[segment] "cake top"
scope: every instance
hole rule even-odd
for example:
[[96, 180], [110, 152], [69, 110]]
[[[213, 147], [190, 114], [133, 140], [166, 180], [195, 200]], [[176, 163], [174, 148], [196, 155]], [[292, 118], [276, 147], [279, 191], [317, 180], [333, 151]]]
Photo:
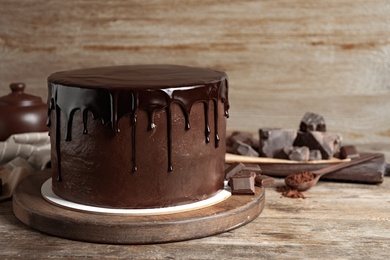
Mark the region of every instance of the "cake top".
[[48, 81], [52, 83], [83, 88], [121, 89], [121, 88], [144, 89], [158, 89], [191, 86], [203, 85], [226, 80], [227, 75], [223, 72], [202, 68], [191, 67], [176, 65], [128, 65], [126, 66], [120, 66], [102, 67], [81, 69], [57, 72], [49, 76]]

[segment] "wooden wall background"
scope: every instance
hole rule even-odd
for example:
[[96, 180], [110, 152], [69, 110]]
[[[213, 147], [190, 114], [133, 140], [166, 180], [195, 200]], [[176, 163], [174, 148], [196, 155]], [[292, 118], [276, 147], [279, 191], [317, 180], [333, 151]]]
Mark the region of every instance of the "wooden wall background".
[[46, 98], [46, 77], [56, 71], [85, 67], [127, 64], [168, 63], [207, 67], [227, 71], [230, 81], [231, 117], [228, 124], [229, 130], [248, 130], [256, 133], [259, 127], [298, 127], [302, 115], [307, 111], [317, 112], [325, 116], [329, 131], [342, 133], [346, 143], [358, 144], [367, 149], [388, 152], [390, 148], [390, 3], [386, 0], [325, 0], [321, 1], [301, 0], [192, 0], [188, 1], [168, 0], [143, 1], [139, 0], [122, 1], [118, 0], [65, 1], [59, 0], [0, 0], [0, 95], [8, 94], [8, 84], [17, 81], [26, 82], [29, 92]]

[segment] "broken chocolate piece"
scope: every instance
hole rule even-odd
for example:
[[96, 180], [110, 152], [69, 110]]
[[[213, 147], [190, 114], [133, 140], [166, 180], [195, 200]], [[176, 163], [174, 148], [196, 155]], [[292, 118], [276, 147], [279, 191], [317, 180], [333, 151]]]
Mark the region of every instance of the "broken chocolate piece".
[[342, 143], [342, 139], [341, 135], [333, 133], [326, 133], [324, 137], [324, 145], [328, 147], [332, 152], [332, 156], [336, 153], [340, 151], [341, 143]]
[[287, 155], [290, 160], [299, 161], [308, 161], [309, 159], [310, 152], [309, 148], [305, 146], [299, 147], [295, 147], [289, 146], [291, 147], [285, 147], [283, 150]]
[[326, 132], [326, 128], [325, 119], [321, 115], [310, 112], [307, 112], [303, 117], [300, 124], [300, 131], [304, 132], [317, 131]]
[[226, 145], [226, 153], [236, 154], [235, 153], [235, 151], [232, 146]]
[[236, 154], [247, 156], [255, 157], [259, 157], [259, 155], [257, 151], [256, 151], [249, 145], [240, 141], [236, 141], [233, 145], [233, 148]]
[[261, 187], [261, 186], [266, 187], [268, 187], [274, 183], [274, 178], [271, 177], [266, 175], [257, 175], [255, 178], [255, 185]]
[[230, 178], [229, 183], [233, 195], [239, 194], [243, 194], [254, 195], [255, 193], [255, 180], [256, 174], [253, 172], [243, 171], [239, 173], [241, 174], [237, 174]]
[[309, 161], [311, 161], [322, 160], [322, 156], [320, 151], [318, 150], [310, 150], [309, 157]]
[[225, 179], [229, 180], [232, 177], [243, 170], [245, 167], [246, 166], [242, 163], [235, 163], [231, 165], [226, 169], [225, 170]]
[[297, 135], [297, 131], [293, 129], [269, 128], [264, 128], [259, 130], [260, 142], [259, 154], [264, 157], [274, 158], [287, 159], [287, 157], [283, 150], [284, 147], [288, 146], [292, 146], [295, 139]]
[[345, 145], [347, 146], [342, 146], [340, 149], [340, 159], [344, 159], [349, 158], [351, 159], [360, 157], [360, 156], [355, 146], [353, 145]]
[[332, 133], [321, 132], [317, 131], [312, 131], [307, 133], [303, 132], [299, 132], [294, 142], [294, 146], [307, 146], [311, 150], [319, 150], [321, 153], [323, 159], [328, 159], [332, 157], [335, 153], [339, 151], [341, 144], [342, 139], [340, 135]]
[[294, 147], [295, 146], [285, 146], [283, 149], [284, 154], [288, 157], [291, 153]]
[[248, 132], [236, 131], [234, 131], [231, 135], [227, 137], [227, 146], [233, 146], [233, 145], [235, 142], [240, 141], [251, 146], [252, 146], [253, 149], [258, 150], [259, 145], [259, 141], [254, 138], [252, 133]]

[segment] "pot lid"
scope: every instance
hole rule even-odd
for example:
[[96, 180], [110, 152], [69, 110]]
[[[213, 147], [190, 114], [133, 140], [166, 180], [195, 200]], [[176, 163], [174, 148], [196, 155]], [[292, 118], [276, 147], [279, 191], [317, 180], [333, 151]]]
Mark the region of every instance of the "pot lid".
[[11, 93], [7, 95], [0, 97], [0, 106], [8, 106], [12, 107], [19, 106], [26, 106], [45, 105], [40, 97], [24, 93], [25, 85], [24, 83], [11, 83], [10, 85]]

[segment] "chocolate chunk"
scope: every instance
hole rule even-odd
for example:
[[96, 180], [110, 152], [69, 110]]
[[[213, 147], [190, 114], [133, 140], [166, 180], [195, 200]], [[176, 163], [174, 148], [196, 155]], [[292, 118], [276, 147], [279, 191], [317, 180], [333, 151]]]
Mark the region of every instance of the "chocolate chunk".
[[[326, 133], [323, 140], [324, 144], [324, 147], [327, 147], [331, 152], [331, 156], [340, 151], [341, 143], [342, 143], [342, 139], [341, 135], [333, 133]], [[319, 133], [318, 131], [317, 133]]]
[[316, 131], [312, 131], [307, 133], [303, 132], [299, 132], [294, 142], [294, 146], [307, 146], [311, 150], [319, 150], [321, 153], [323, 159], [328, 159], [332, 157], [335, 153], [339, 151], [341, 144], [342, 139], [340, 135], [336, 134]]
[[288, 157], [291, 153], [294, 147], [295, 146], [285, 146], [283, 149], [284, 154]]
[[340, 159], [344, 159], [349, 158], [353, 159], [354, 158], [360, 157], [360, 156], [355, 146], [353, 145], [345, 145], [347, 146], [342, 146], [340, 149]]
[[310, 112], [307, 112], [303, 117], [300, 124], [300, 131], [305, 132], [313, 131], [317, 131], [326, 132], [326, 126], [324, 118], [321, 115]]
[[243, 171], [239, 174], [236, 174], [236, 175], [230, 178], [229, 183], [233, 195], [239, 194], [243, 194], [254, 195], [255, 193], [255, 180], [256, 174], [253, 172]]
[[235, 154], [236, 152], [233, 148], [232, 146], [226, 145], [226, 153], [228, 153]]
[[311, 161], [322, 160], [322, 156], [320, 151], [318, 150], [310, 150], [309, 157], [309, 161]]
[[258, 150], [259, 145], [259, 141], [254, 138], [252, 133], [248, 132], [238, 131], [234, 131], [231, 135], [227, 137], [227, 146], [233, 146], [234, 143], [238, 141], [242, 142], [251, 146], [253, 149]]
[[300, 147], [296, 147], [290, 146], [289, 147], [285, 147], [283, 150], [287, 155], [290, 160], [299, 161], [308, 161], [309, 159], [310, 152], [309, 148], [305, 146]]
[[247, 156], [255, 157], [259, 157], [259, 156], [258, 152], [254, 150], [251, 146], [240, 141], [236, 141], [233, 145], [233, 148], [236, 154]]
[[235, 163], [231, 165], [226, 169], [225, 170], [225, 179], [229, 180], [232, 177], [243, 170], [245, 167], [246, 166], [242, 163]]
[[3, 185], [1, 177], [0, 179], [0, 195], [2, 195], [3, 189]]
[[266, 187], [267, 187], [271, 186], [274, 182], [274, 178], [271, 177], [266, 175], [257, 175], [255, 178], [255, 185], [261, 187], [261, 186]]
[[286, 159], [288, 158], [282, 149], [287, 146], [292, 146], [295, 139], [297, 135], [297, 131], [293, 129], [269, 128], [264, 128], [259, 130], [260, 142], [260, 146], [259, 151], [261, 156], [265, 157]]

